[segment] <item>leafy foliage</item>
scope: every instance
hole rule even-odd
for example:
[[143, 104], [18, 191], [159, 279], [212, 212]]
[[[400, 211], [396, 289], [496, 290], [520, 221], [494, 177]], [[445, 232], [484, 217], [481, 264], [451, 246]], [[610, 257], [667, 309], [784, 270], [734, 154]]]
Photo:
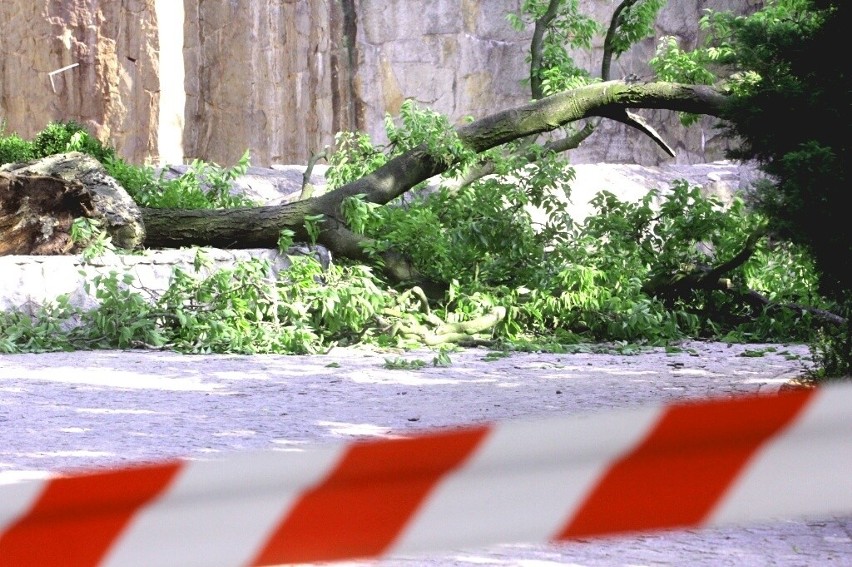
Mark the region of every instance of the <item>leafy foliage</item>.
[[82, 256], [85, 262], [102, 255], [108, 251], [115, 252], [115, 246], [111, 243], [111, 238], [103, 228], [103, 223], [101, 219], [90, 218], [86, 217], [77, 217], [72, 223], [70, 233], [71, 239], [74, 243], [76, 248], [82, 250]]
[[[837, 41], [846, 31], [848, 5], [833, 0], [770, 0], [763, 9], [749, 16], [736, 16], [729, 13], [710, 13], [702, 22], [708, 32], [708, 46], [687, 55], [672, 49], [657, 62], [664, 68], [686, 70], [686, 76], [670, 75], [674, 78], [710, 78], [699, 69], [702, 64], [715, 63], [730, 76], [727, 85], [733, 95], [727, 109], [728, 134], [742, 142], [730, 157], [758, 160], [773, 180], [759, 186], [757, 203], [774, 235], [808, 249], [820, 274], [820, 289], [842, 309], [850, 323], [844, 332], [826, 333], [822, 346], [833, 344], [835, 351], [822, 358], [836, 375], [852, 372], [852, 232], [844, 205], [848, 200], [849, 163], [847, 134], [851, 125], [848, 97], [851, 87], [848, 71], [836, 65]], [[696, 70], [688, 73], [691, 64]]]
[[[355, 196], [344, 203], [343, 212], [349, 227], [372, 238], [374, 250], [395, 249], [407, 255], [424, 275], [450, 284], [450, 293], [435, 313], [446, 320], [469, 320], [484, 315], [496, 306], [507, 307], [509, 315], [496, 331], [499, 336], [516, 341], [527, 335], [557, 337], [559, 341], [604, 340], [664, 342], [686, 336], [736, 337], [744, 341], [806, 339], [815, 332], [809, 316], [749, 305], [723, 292], [710, 290], [685, 297], [659, 298], [648, 293], [646, 282], [711, 266], [737, 255], [753, 232], [767, 223], [764, 217], [750, 211], [741, 199], [726, 208], [719, 202], [702, 196], [699, 189], [678, 182], [666, 196], [653, 191], [638, 203], [622, 202], [609, 192], [601, 192], [593, 202], [598, 212], [577, 227], [565, 208], [574, 171], [557, 155], [542, 153], [530, 162], [509, 151], [494, 153], [498, 174], [459, 188], [449, 183], [397, 206], [379, 207]], [[729, 275], [732, 288], [764, 290], [772, 301], [820, 304], [813, 265], [803, 250], [763, 240], [752, 259]], [[375, 155], [383, 149], [373, 147], [368, 153]]]
[[119, 177], [126, 180], [125, 188], [140, 206], [155, 208], [180, 208], [201, 209], [224, 208], [251, 206], [256, 204], [249, 199], [232, 191], [233, 182], [247, 171], [250, 162], [248, 150], [232, 168], [224, 168], [195, 159], [185, 173], [174, 179], [165, 179], [162, 173], [156, 178], [153, 170], [149, 168], [140, 169], [120, 163], [111, 164], [113, 172], [117, 169], [122, 171]]
[[453, 165], [448, 172], [449, 176], [456, 173], [475, 158], [475, 154], [461, 142], [455, 129], [445, 115], [420, 107], [414, 100], [405, 100], [401, 106], [399, 119], [395, 119], [390, 114], [386, 114], [384, 124], [389, 143], [384, 147], [374, 145], [368, 134], [357, 132], [341, 132], [335, 136], [336, 150], [329, 158], [329, 168], [325, 174], [330, 189], [335, 189], [345, 184], [356, 180], [376, 170], [393, 158], [419, 146], [423, 145], [425, 151], [440, 161]]
[[620, 13], [616, 21], [615, 33], [612, 39], [612, 46], [613, 52], [617, 56], [626, 52], [636, 43], [654, 34], [654, 26], [659, 12], [666, 4], [667, 0], [637, 0], [630, 2], [622, 2], [624, 8]]
[[329, 189], [332, 190], [364, 176], [376, 170], [388, 161], [388, 156], [379, 148], [374, 147], [369, 135], [365, 133], [355, 132], [340, 132], [335, 135], [335, 142], [336, 150], [329, 158], [329, 168], [326, 173], [326, 179]]
[[[554, 17], [549, 23], [542, 39], [541, 52], [541, 63], [536, 71], [544, 96], [587, 84], [592, 80], [589, 72], [578, 66], [569, 52], [570, 49], [587, 49], [591, 47], [593, 38], [603, 30], [599, 22], [579, 11], [579, 0], [560, 0]], [[516, 30], [521, 31], [529, 25], [544, 18], [550, 4], [549, 0], [524, 0], [518, 13], [507, 13], [507, 20]], [[527, 62], [532, 59], [528, 55]]]
[[0, 164], [23, 162], [33, 159], [34, 153], [32, 143], [13, 133], [9, 134], [5, 134], [5, 125], [0, 123]]
[[268, 352], [303, 353], [323, 351], [336, 344], [347, 344], [376, 338], [383, 333], [375, 317], [388, 309], [416, 318], [420, 315], [394, 291], [383, 288], [367, 266], [332, 266], [325, 270], [314, 258], [293, 256], [291, 267], [274, 276], [267, 261], [252, 260], [205, 275], [202, 270], [210, 264], [200, 249], [197, 253], [194, 272], [175, 268], [168, 290], [157, 300], [136, 287], [132, 275], [114, 273], [96, 276], [86, 283], [86, 289], [100, 305], [88, 311], [69, 307], [67, 297], [60, 297], [55, 305], [41, 308], [32, 314], [17, 312], [0, 314], [0, 352], [63, 350], [94, 348], [166, 347], [185, 352], [227, 352], [251, 354]]
[[225, 168], [194, 159], [186, 173], [174, 179], [166, 179], [162, 173], [158, 176], [153, 168], [128, 164], [118, 156], [113, 148], [104, 145], [76, 121], [62, 122], [52, 122], [34, 137], [33, 141], [27, 141], [14, 134], [0, 137], [0, 164], [27, 161], [61, 153], [77, 151], [90, 155], [102, 163], [107, 173], [117, 181], [140, 206], [156, 208], [185, 208], [202, 209], [253, 206], [253, 201], [233, 192], [232, 187], [235, 179], [246, 172], [250, 163], [248, 150], [232, 168]]
[[105, 146], [96, 138], [89, 133], [84, 126], [74, 121], [52, 122], [36, 135], [32, 141], [35, 159], [72, 151], [79, 151], [90, 155], [102, 162], [107, 159], [116, 157], [113, 149]]
[[[760, 78], [737, 96], [730, 107], [731, 134], [743, 138], [744, 144], [733, 154], [739, 158], [756, 158], [762, 162], [764, 170], [779, 181], [773, 186], [763, 186], [762, 204], [772, 220], [772, 227], [782, 235], [811, 247], [824, 278], [823, 288], [836, 296], [843, 290], [852, 290], [852, 231], [840, 203], [846, 202], [849, 162], [846, 132], [851, 125], [848, 97], [850, 86], [849, 74], [833, 65], [832, 59], [836, 54], [836, 40], [844, 31], [842, 15], [847, 8], [840, 3], [779, 1], [771, 3], [768, 11], [756, 19], [731, 19], [729, 23], [736, 50], [738, 67], [755, 72]], [[820, 10], [816, 9], [819, 3], [826, 6]]]
[[690, 84], [714, 84], [718, 79], [715, 73], [711, 72], [707, 67], [713, 60], [707, 50], [701, 50], [685, 51], [681, 50], [678, 39], [673, 36], [664, 36], [659, 40], [655, 57], [648, 62], [660, 80]]

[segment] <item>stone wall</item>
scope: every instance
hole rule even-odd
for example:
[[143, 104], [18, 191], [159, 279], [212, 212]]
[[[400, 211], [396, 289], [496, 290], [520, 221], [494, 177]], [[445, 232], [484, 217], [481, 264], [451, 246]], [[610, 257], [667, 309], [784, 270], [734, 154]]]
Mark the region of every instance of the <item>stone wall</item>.
[[[359, 128], [381, 138], [384, 113], [395, 113], [404, 99], [412, 98], [457, 120], [470, 115], [477, 117], [527, 101], [528, 89], [519, 83], [528, 73], [525, 60], [531, 32], [517, 33], [506, 22], [505, 13], [517, 10], [521, 0], [275, 0], [227, 1], [125, 0], [121, 2], [28, 0], [4, 0], [0, 5], [0, 115], [8, 129], [29, 137], [51, 119], [74, 119], [88, 124], [98, 136], [113, 143], [122, 155], [134, 162], [157, 161], [176, 162], [197, 157], [223, 164], [233, 163], [248, 148], [255, 164], [305, 163], [310, 153], [331, 142], [334, 131]], [[576, 162], [625, 162], [652, 165], [667, 160], [651, 141], [621, 125], [606, 123], [571, 158]], [[678, 152], [678, 163], [703, 162], [721, 158], [722, 143], [709, 120], [687, 131], [668, 112], [646, 114]], [[678, 0], [665, 8], [657, 33], [679, 35], [686, 45], [693, 45], [697, 19], [705, 8], [752, 10], [759, 0]], [[657, 40], [650, 37], [616, 62], [612, 76], [649, 75], [645, 62], [653, 53]], [[584, 0], [588, 9], [604, 21], [614, 6], [612, 1]], [[600, 66], [600, 44], [592, 52], [575, 54], [579, 63], [595, 70]], [[80, 66], [54, 76], [56, 92], [51, 88], [48, 73], [75, 62]]]
[[[196, 251], [187, 249], [148, 252], [143, 255], [123, 255], [109, 254], [87, 261], [78, 255], [68, 256], [30, 256], [24, 255], [0, 257], [0, 311], [19, 311], [34, 313], [40, 305], [48, 305], [62, 295], [67, 296], [71, 305], [76, 307], [91, 308], [97, 305], [96, 299], [85, 290], [85, 282], [90, 281], [96, 276], [108, 277], [114, 271], [122, 278], [126, 273], [134, 277], [134, 289], [153, 299], [160, 297], [168, 288], [173, 270], [177, 267], [190, 274], [195, 274], [194, 262]], [[276, 273], [290, 265], [289, 257], [272, 250], [229, 250], [207, 249], [206, 254], [211, 263], [208, 267], [201, 268], [199, 275], [205, 277], [216, 271], [233, 267], [236, 262], [257, 259], [268, 261]]]

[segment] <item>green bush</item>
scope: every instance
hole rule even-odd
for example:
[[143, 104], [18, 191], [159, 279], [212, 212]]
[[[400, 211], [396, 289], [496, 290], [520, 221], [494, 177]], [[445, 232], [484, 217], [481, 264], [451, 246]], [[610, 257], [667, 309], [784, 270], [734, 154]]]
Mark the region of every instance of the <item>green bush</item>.
[[198, 160], [192, 162], [189, 171], [175, 179], [165, 179], [148, 166], [137, 166], [128, 163], [118, 156], [114, 149], [103, 144], [86, 131], [85, 126], [73, 121], [61, 122], [51, 122], [30, 141], [25, 140], [14, 134], [0, 136], [0, 164], [27, 161], [61, 153], [76, 151], [88, 154], [101, 162], [106, 172], [117, 181], [140, 206], [156, 208], [222, 208], [255, 205], [250, 199], [232, 193], [233, 181], [247, 170], [249, 163], [248, 150], [232, 168], [224, 168]]
[[33, 159], [34, 155], [34, 150], [31, 142], [23, 139], [16, 134], [2, 135], [4, 130], [0, 127], [0, 164], [23, 162]]
[[115, 157], [115, 151], [110, 147], [105, 146], [87, 131], [84, 126], [74, 121], [58, 122], [50, 123], [36, 135], [32, 142], [35, 159], [52, 155], [74, 151], [82, 152], [92, 156], [101, 162]]
[[140, 206], [155, 208], [185, 208], [202, 209], [253, 206], [255, 203], [243, 196], [231, 193], [234, 180], [245, 173], [249, 165], [249, 155], [248, 150], [232, 168], [224, 168], [198, 160], [193, 161], [187, 172], [175, 179], [164, 179], [162, 175], [157, 176], [153, 169], [131, 166], [119, 160], [107, 161], [107, 171], [116, 178]]

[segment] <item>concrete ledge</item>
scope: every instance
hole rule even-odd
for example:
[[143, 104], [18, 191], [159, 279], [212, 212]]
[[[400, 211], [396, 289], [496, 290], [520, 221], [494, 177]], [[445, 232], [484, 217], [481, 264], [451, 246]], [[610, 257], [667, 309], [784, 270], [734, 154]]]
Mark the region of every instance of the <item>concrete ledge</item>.
[[[106, 275], [114, 271], [120, 274], [128, 273], [134, 276], [138, 288], [147, 290], [156, 298], [167, 289], [173, 269], [177, 266], [190, 272], [194, 270], [195, 249], [149, 251], [141, 254], [118, 255], [110, 254], [85, 262], [81, 256], [0, 256], [0, 311], [22, 310], [29, 311], [40, 305], [53, 301], [60, 295], [67, 294], [73, 306], [89, 308], [97, 303], [84, 291], [84, 282], [99, 274]], [[201, 273], [207, 275], [216, 270], [232, 267], [237, 262], [254, 258], [268, 260], [272, 265], [275, 273], [291, 265], [290, 257], [268, 249], [236, 250], [210, 249], [204, 248], [205, 253], [212, 263], [211, 268], [202, 268]], [[325, 267], [329, 261], [327, 250], [304, 247], [291, 248], [290, 255], [316, 254]]]

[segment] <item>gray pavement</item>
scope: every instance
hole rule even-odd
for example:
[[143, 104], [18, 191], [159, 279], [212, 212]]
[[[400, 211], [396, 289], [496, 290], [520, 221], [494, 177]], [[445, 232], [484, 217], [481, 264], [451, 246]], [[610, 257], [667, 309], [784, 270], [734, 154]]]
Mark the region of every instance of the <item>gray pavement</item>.
[[[219, 453], [252, 449], [293, 450], [310, 443], [377, 436], [476, 422], [631, 407], [681, 399], [774, 391], [802, 372], [808, 353], [803, 345], [730, 345], [719, 343], [686, 343], [678, 354], [656, 349], [639, 355], [595, 354], [517, 354], [489, 360], [486, 349], [470, 349], [451, 354], [451, 367], [392, 371], [383, 367], [384, 359], [399, 356], [431, 362], [435, 352], [381, 353], [357, 349], [336, 349], [325, 356], [187, 356], [169, 352], [111, 351], [14, 355], [0, 355], [0, 483], [37, 478], [54, 471], [106, 467], [173, 457], [214, 458]], [[541, 567], [560, 565], [599, 566], [679, 565], [794, 566], [827, 565], [852, 567], [852, 515], [844, 518], [789, 519], [735, 528], [679, 531], [613, 539], [581, 541], [560, 545], [506, 545], [480, 550], [466, 550], [424, 557], [395, 557], [376, 563], [357, 562], [348, 564], [457, 566], [498, 565]]]

